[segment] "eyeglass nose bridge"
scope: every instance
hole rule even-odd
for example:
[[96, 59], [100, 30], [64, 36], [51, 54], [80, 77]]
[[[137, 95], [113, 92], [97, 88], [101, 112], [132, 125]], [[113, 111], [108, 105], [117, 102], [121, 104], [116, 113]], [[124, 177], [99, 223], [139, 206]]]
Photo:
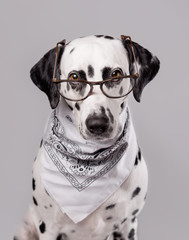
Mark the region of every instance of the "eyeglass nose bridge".
[[100, 85], [100, 90], [101, 88], [102, 93], [104, 93], [102, 89], [102, 82], [90, 82], [89, 86], [90, 84], [90, 90], [87, 96], [88, 97], [94, 94], [93, 90], [95, 85], [98, 86], [96, 85]]

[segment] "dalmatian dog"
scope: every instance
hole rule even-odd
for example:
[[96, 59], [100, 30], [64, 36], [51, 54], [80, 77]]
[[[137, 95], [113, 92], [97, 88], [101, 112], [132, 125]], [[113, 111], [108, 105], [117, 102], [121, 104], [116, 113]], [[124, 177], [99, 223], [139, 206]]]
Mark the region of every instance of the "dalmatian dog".
[[[160, 63], [157, 57], [153, 56], [149, 51], [127, 37], [123, 36], [119, 39], [103, 35], [95, 35], [76, 39], [68, 43], [62, 42], [45, 54], [35, 65], [31, 70], [31, 79], [39, 89], [47, 94], [53, 112], [50, 117], [49, 130], [45, 130], [45, 136], [42, 140], [38, 154], [34, 162], [32, 183], [33, 191], [33, 201], [23, 222], [15, 235], [13, 240], [119, 240], [137, 240], [137, 218], [145, 203], [148, 184], [148, 174], [146, 164], [134, 137], [135, 148], [128, 142], [129, 136], [128, 126], [132, 124], [128, 103], [128, 93], [133, 93], [135, 99], [139, 103], [143, 89], [155, 76], [159, 69]], [[127, 157], [129, 166], [127, 171], [127, 164], [124, 155], [130, 145], [130, 152]], [[85, 185], [77, 183], [84, 177]]]

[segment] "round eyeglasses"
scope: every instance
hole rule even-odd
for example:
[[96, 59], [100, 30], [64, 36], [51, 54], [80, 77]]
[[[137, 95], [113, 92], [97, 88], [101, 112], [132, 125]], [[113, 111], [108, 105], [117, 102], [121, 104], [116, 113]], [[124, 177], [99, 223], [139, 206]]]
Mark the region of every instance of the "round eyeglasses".
[[72, 80], [68, 79], [64, 80], [56, 80], [56, 83], [61, 83], [61, 90], [60, 94], [66, 99], [72, 101], [80, 101], [85, 99], [89, 96], [92, 95], [93, 89], [94, 86], [99, 85], [102, 92], [106, 97], [111, 98], [121, 98], [126, 96], [133, 90], [135, 81], [134, 80], [132, 85], [130, 82], [130, 78], [135, 78], [135, 75], [131, 75], [127, 76], [123, 76], [115, 78], [108, 79], [101, 81], [89, 81], [91, 82], [84, 80]]
[[[60, 44], [64, 46], [65, 44], [65, 40], [56, 44], [56, 52], [54, 68], [53, 75], [53, 82], [56, 83], [61, 83], [61, 90], [60, 94], [66, 99], [72, 101], [80, 101], [85, 99], [89, 96], [92, 95], [93, 89], [94, 86], [99, 85], [102, 92], [106, 97], [115, 99], [117, 98], [121, 98], [126, 96], [132, 91], [135, 86], [136, 79], [140, 76], [139, 75], [136, 60], [133, 47], [132, 42], [130, 37], [125, 36], [121, 36], [122, 40], [125, 40], [129, 38], [135, 62], [136, 69], [136, 73], [132, 75], [125, 75], [127, 76], [122, 75], [118, 77], [112, 77], [112, 78], [101, 81], [90, 81], [78, 79], [79, 80], [67, 79], [56, 79], [55, 76], [56, 67], [57, 63], [58, 49], [58, 45]], [[130, 80], [133, 79], [133, 81]]]

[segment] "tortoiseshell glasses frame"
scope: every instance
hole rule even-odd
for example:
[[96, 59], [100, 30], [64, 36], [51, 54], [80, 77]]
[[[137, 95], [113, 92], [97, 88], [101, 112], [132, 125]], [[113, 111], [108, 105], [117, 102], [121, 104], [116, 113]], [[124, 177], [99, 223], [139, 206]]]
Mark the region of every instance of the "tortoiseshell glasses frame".
[[57, 61], [58, 55], [58, 51], [59, 45], [65, 46], [66, 42], [66, 40], [61, 41], [56, 44], [56, 49], [55, 60], [54, 64], [53, 77], [52, 79], [53, 83], [60, 83], [64, 82], [75, 83], [84, 83], [89, 85], [90, 86], [90, 90], [89, 90], [87, 95], [84, 97], [77, 100], [74, 100], [64, 96], [61, 96], [68, 100], [73, 101], [81, 101], [87, 98], [92, 93], [94, 84], [95, 85], [100, 85], [100, 88], [102, 92], [106, 97], [111, 98], [121, 98], [126, 96], [134, 89], [135, 85], [135, 81], [134, 81], [131, 89], [125, 94], [121, 96], [111, 96], [104, 92], [103, 88], [103, 84], [114, 80], [126, 78], [131, 78], [135, 80], [139, 77], [139, 75], [137, 63], [131, 38], [132, 37], [128, 36], [121, 35], [121, 39], [124, 41], [128, 39], [130, 42], [131, 47], [133, 56], [134, 58], [136, 72], [135, 74], [117, 77], [115, 77], [101, 81], [95, 81], [79, 80], [61, 79], [56, 79], [55, 75], [56, 71]]

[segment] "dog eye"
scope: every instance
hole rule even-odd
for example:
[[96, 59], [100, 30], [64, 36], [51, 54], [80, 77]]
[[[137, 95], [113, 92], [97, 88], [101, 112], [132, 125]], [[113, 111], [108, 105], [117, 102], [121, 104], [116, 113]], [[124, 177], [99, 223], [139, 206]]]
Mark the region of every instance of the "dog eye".
[[79, 80], [79, 76], [75, 73], [71, 73], [69, 76], [69, 79], [72, 80]]
[[114, 78], [121, 77], [122, 75], [121, 71], [117, 69], [113, 71], [112, 74], [113, 79]]
[[117, 69], [113, 71], [112, 74], [112, 82], [114, 82], [118, 83], [122, 80], [121, 79], [120, 77], [124, 75], [122, 74], [121, 70]]

